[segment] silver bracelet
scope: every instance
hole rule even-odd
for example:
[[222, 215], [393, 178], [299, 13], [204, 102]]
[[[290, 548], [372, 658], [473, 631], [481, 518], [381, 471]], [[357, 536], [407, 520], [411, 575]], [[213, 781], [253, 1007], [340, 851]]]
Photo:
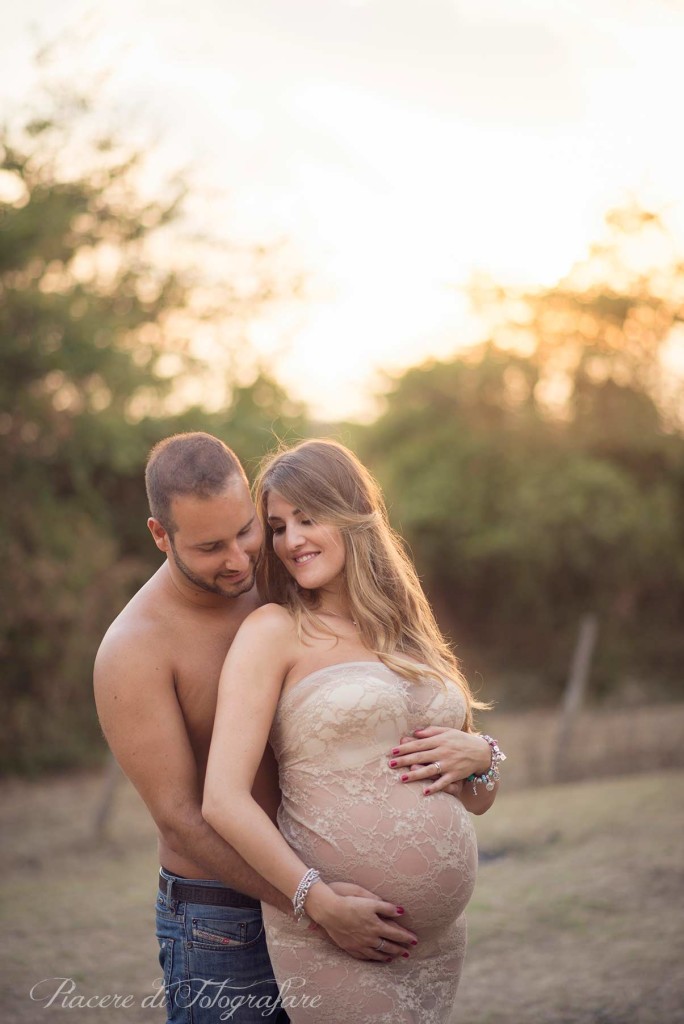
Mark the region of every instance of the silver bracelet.
[[310, 889], [314, 883], [320, 880], [320, 874], [316, 869], [310, 868], [304, 875], [299, 883], [292, 900], [295, 920], [298, 921], [304, 916], [304, 905]]

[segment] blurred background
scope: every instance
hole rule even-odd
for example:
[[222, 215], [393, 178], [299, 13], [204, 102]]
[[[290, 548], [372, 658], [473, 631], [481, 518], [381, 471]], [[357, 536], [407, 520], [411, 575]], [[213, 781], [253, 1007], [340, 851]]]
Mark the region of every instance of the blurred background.
[[[648, 955], [684, 873], [681, 838], [684, 628], [684, 143], [677, 125], [677, 101], [684, 93], [684, 5], [676, 0], [391, 0], [215, 0], [82, 3], [28, 0], [3, 14], [0, 149], [0, 550], [5, 582], [0, 592], [0, 759], [5, 868], [15, 879], [9, 916], [26, 907], [34, 876], [86, 850], [93, 890], [101, 892], [103, 872], [139, 856], [153, 873], [153, 838], [130, 792], [114, 803], [91, 693], [92, 659], [107, 625], [160, 562], [145, 525], [144, 462], [152, 443], [171, 432], [202, 429], [220, 436], [241, 456], [250, 475], [276, 441], [325, 434], [349, 444], [381, 479], [394, 525], [406, 539], [435, 608], [479, 696], [496, 704], [485, 725], [509, 752], [508, 785], [497, 824], [482, 823], [483, 870], [503, 902], [500, 920], [476, 903], [464, 1021], [487, 1021], [488, 959], [509, 922], [504, 905], [517, 883], [529, 917], [530, 969], [496, 1008], [498, 1021], [681, 1021], [684, 987], [667, 965], [682, 962], [682, 935], [671, 933], [655, 967]], [[535, 997], [534, 966], [553, 946], [543, 927], [586, 934], [611, 919], [600, 943], [616, 948], [634, 865], [623, 864], [624, 886], [611, 904], [604, 885], [621, 828], [628, 847], [637, 820], [653, 874], [668, 871], [639, 947], [626, 946], [610, 973], [578, 994], [565, 976], [546, 1002]], [[40, 1018], [45, 1008], [25, 995], [42, 968], [18, 946], [5, 961], [26, 971], [23, 990], [8, 982], [6, 1002], [21, 1022]], [[568, 889], [583, 841], [594, 842], [600, 892], [578, 923], [578, 893]], [[523, 861], [536, 848], [550, 858], [549, 885], [565, 878], [553, 919]], [[83, 918], [83, 951], [93, 949], [92, 923]], [[625, 985], [637, 962], [651, 981]], [[596, 780], [622, 774], [601, 797]], [[122, 966], [121, 985], [141, 958]]]

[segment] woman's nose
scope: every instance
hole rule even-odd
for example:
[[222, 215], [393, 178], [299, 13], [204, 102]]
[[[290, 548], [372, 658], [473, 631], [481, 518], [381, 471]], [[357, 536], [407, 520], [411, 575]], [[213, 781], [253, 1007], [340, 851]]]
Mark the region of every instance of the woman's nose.
[[304, 538], [298, 524], [295, 523], [287, 527], [286, 532], [286, 542], [289, 550], [294, 551], [300, 548], [304, 542]]

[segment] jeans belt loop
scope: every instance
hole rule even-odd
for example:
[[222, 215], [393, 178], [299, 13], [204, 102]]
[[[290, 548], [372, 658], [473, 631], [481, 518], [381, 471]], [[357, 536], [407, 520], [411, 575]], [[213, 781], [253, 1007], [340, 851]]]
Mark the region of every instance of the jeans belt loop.
[[176, 902], [173, 898], [172, 892], [173, 894], [174, 879], [169, 877], [166, 881], [166, 900], [168, 908], [172, 913], [176, 913]]

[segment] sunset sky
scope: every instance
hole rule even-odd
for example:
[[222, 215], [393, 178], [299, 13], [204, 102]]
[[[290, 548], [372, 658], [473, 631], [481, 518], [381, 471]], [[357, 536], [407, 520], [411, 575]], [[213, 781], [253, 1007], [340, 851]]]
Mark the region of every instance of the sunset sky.
[[256, 330], [253, 340], [291, 390], [327, 418], [367, 414], [378, 368], [395, 369], [434, 355], [446, 355], [473, 339], [473, 328], [456, 287], [479, 269], [507, 282], [552, 283], [570, 267], [599, 233], [603, 213], [631, 193], [664, 207], [684, 246], [684, 144], [680, 127], [684, 79], [684, 4], [674, 0], [312, 0], [102, 0], [96, 5], [78, 0], [27, 0], [3, 11], [1, 98], [15, 102], [31, 91], [32, 26], [43, 41], [68, 28], [91, 33], [73, 72], [113, 68], [108, 94], [134, 126], [159, 138], [159, 158], [171, 167], [193, 163], [196, 180], [214, 196], [205, 215], [215, 233], [231, 239], [288, 239], [292, 259], [310, 278], [307, 305]]

